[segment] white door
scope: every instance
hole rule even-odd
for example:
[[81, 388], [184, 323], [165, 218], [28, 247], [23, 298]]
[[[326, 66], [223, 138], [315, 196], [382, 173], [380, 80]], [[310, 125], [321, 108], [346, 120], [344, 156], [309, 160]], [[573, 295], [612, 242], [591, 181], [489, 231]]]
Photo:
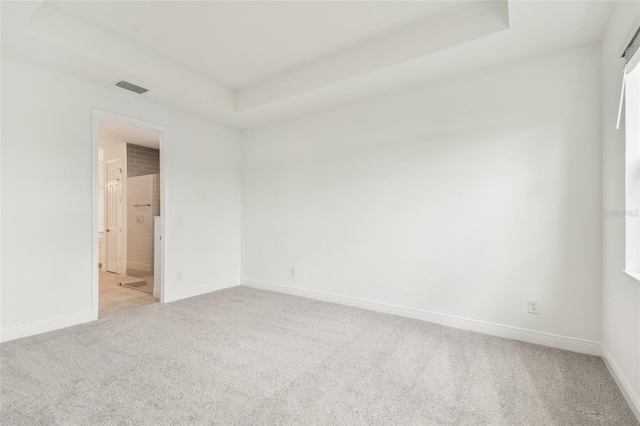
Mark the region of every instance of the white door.
[[122, 186], [123, 184], [122, 159], [118, 159], [107, 162], [107, 221], [106, 226], [107, 240], [107, 271], [118, 273], [118, 266], [120, 262], [121, 256], [120, 238], [122, 230]]

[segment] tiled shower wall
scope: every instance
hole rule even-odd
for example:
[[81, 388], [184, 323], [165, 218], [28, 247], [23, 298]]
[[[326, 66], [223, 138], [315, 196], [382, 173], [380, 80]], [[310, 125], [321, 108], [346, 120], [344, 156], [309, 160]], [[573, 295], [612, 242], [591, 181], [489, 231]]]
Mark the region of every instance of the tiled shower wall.
[[149, 148], [131, 144], [127, 144], [127, 178], [160, 173], [160, 153], [158, 149]]
[[140, 277], [153, 275], [154, 253], [154, 223], [153, 216], [160, 216], [160, 188], [159, 165], [159, 150], [128, 144], [127, 146], [127, 274]]

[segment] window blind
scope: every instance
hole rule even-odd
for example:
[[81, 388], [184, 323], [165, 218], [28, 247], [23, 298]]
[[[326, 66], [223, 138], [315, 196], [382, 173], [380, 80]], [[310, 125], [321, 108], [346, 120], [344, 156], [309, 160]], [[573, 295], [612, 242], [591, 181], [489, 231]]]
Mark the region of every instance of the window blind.
[[640, 47], [640, 27], [634, 35], [629, 44], [623, 53], [623, 57], [625, 60], [627, 72], [631, 71], [639, 61], [640, 57], [635, 55]]
[[640, 47], [640, 27], [635, 33], [626, 49], [621, 57], [625, 59], [625, 66], [622, 72], [622, 85], [617, 120], [616, 129], [620, 128], [621, 121], [623, 110], [626, 81], [626, 77], [635, 67], [640, 60], [640, 53], [636, 54]]

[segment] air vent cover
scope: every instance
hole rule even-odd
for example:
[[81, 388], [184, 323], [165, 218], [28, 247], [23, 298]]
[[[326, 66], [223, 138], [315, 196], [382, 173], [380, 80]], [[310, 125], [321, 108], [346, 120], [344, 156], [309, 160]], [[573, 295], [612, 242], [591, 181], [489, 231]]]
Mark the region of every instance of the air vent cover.
[[140, 94], [142, 94], [148, 91], [148, 89], [143, 88], [139, 86], [129, 83], [125, 81], [120, 81], [114, 85], [124, 89]]

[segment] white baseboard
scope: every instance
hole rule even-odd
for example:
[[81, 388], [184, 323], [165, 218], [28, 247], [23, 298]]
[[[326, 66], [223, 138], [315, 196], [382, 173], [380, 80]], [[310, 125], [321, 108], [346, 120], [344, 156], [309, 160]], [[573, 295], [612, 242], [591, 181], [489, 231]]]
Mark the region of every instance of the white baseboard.
[[597, 342], [530, 330], [445, 314], [433, 312], [384, 303], [328, 293], [247, 279], [243, 279], [242, 284], [250, 287], [283, 293], [355, 307], [422, 320], [443, 325], [526, 342], [597, 356], [601, 356], [601, 344]]
[[167, 303], [203, 294], [223, 289], [237, 286], [240, 284], [240, 280], [232, 280], [209, 284], [187, 289], [179, 290], [175, 291], [165, 294], [165, 298], [164, 303]]
[[[87, 313], [78, 314], [41, 322], [31, 324], [6, 330], [0, 331], [0, 342], [4, 342], [24, 337], [35, 335], [92, 321], [92, 312], [85, 312]], [[168, 294], [165, 299], [165, 303], [179, 300], [239, 285], [240, 280], [231, 280], [220, 282], [188, 289], [175, 291]], [[159, 289], [154, 287], [154, 297], [159, 297]]]
[[4, 342], [20, 338], [47, 332], [72, 326], [92, 321], [92, 312], [87, 312], [85, 313], [72, 315], [52, 320], [44, 321], [10, 329], [1, 331], [0, 334], [0, 342]]
[[158, 298], [159, 300], [160, 296], [160, 289], [156, 287], [154, 287], [153, 290], [153, 296], [154, 298]]
[[606, 366], [614, 380], [617, 384], [629, 406], [639, 422], [640, 422], [640, 398], [635, 393], [625, 378], [617, 364], [605, 346], [602, 344], [602, 358]]

